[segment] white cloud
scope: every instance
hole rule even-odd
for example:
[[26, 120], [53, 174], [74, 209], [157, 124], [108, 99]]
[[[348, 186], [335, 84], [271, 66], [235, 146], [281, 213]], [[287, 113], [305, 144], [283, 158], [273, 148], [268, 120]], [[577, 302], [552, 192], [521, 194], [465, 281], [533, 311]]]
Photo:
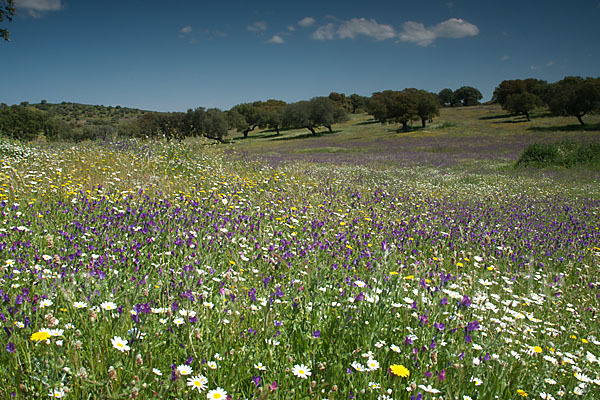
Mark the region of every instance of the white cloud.
[[285, 40], [279, 35], [275, 35], [270, 39], [269, 38], [268, 43], [281, 44], [285, 43]]
[[396, 36], [395, 30], [391, 25], [378, 24], [374, 19], [368, 20], [364, 18], [354, 18], [350, 20], [343, 22], [338, 29], [337, 32], [338, 37], [342, 39], [348, 38], [353, 39], [358, 35], [364, 35], [379, 40], [383, 40], [392, 38]]
[[475, 36], [479, 34], [479, 28], [476, 26], [464, 20], [455, 18], [452, 18], [437, 25], [434, 29], [437, 37], [448, 38], [454, 38], [452, 39], [467, 37], [471, 36]]
[[427, 46], [433, 42], [436, 38], [451, 38], [456, 39], [471, 36], [475, 36], [479, 34], [479, 27], [461, 19], [452, 18], [432, 27], [425, 27], [423, 23], [409, 21], [403, 24], [403, 30], [398, 36], [400, 41], [411, 42], [423, 46]]
[[188, 26], [186, 26], [182, 28], [181, 27], [180, 33], [184, 34], [188, 34], [192, 32], [192, 28], [189, 24]]
[[545, 65], [548, 66], [552, 66], [556, 63], [554, 62], [556, 61], [552, 60], [550, 61]]
[[509, 55], [506, 55], [502, 56], [500, 60], [502, 61], [506, 61], [510, 59], [510, 56]]
[[332, 22], [328, 24], [320, 27], [312, 34], [312, 38], [318, 40], [334, 40], [335, 26]]
[[62, 9], [63, 7], [61, 0], [15, 0], [15, 8], [25, 9], [31, 16], [36, 17], [41, 17], [43, 12], [52, 11], [57, 11]]
[[261, 32], [267, 30], [267, 26], [265, 22], [261, 21], [256, 21], [252, 23], [252, 25], [247, 26], [247, 30], [253, 32]]
[[290, 32], [292, 32], [296, 30], [296, 29], [294, 25], [288, 25], [287, 28]]
[[306, 17], [304, 18], [298, 22], [298, 25], [302, 27], [309, 27], [315, 24], [316, 20], [314, 18], [310, 17]]
[[322, 40], [332, 40], [336, 37], [340, 39], [353, 39], [360, 35], [364, 35], [379, 40], [383, 40], [393, 38], [397, 35], [395, 30], [392, 26], [378, 23], [373, 19], [368, 20], [364, 18], [354, 18], [337, 25], [333, 23], [329, 23], [318, 28], [312, 35], [313, 39]]

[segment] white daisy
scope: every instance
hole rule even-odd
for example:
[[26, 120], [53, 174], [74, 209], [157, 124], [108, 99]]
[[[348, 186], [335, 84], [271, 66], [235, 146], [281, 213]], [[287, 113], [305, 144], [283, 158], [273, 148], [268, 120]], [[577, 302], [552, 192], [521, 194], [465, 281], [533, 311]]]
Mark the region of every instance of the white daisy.
[[423, 385], [418, 385], [419, 388], [428, 393], [432, 393], [437, 394], [435, 393], [440, 393], [440, 390], [434, 388], [430, 385], [427, 386]]
[[128, 341], [121, 338], [122, 337], [115, 336], [111, 341], [112, 344], [114, 348], [122, 352], [129, 351], [131, 348], [127, 345]]
[[40, 308], [43, 308], [51, 306], [54, 303], [49, 299], [43, 299], [40, 303]]
[[184, 365], [179, 365], [176, 370], [179, 374], [179, 375], [183, 376], [192, 375], [190, 374], [194, 371], [193, 370], [190, 366], [183, 364]]
[[65, 391], [62, 389], [58, 389], [51, 389], [49, 393], [49, 397], [56, 398], [63, 398], [65, 395]]
[[370, 371], [374, 371], [378, 369], [379, 369], [380, 365], [378, 361], [373, 359], [369, 359], [367, 362], [367, 367]]
[[216, 389], [212, 390], [207, 393], [207, 399], [226, 399], [227, 396], [227, 392], [223, 389], [219, 387]]
[[114, 302], [104, 302], [100, 304], [100, 306], [103, 310], [108, 311], [114, 310], [118, 307], [117, 306]]
[[310, 369], [306, 366], [303, 364], [300, 365], [296, 364], [292, 369], [292, 373], [296, 376], [300, 378], [307, 379], [312, 374]]
[[202, 375], [196, 375], [198, 376], [191, 377], [187, 379], [187, 386], [189, 386], [193, 388], [193, 389], [197, 389], [199, 393], [200, 392], [203, 391], [207, 389], [208, 379]]

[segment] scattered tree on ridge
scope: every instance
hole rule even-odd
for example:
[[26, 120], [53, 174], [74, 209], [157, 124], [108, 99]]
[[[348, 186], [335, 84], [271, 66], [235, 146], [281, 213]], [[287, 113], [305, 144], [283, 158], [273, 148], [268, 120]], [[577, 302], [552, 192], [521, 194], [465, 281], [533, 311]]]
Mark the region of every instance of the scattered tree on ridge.
[[426, 125], [426, 121], [438, 115], [440, 106], [437, 95], [426, 91], [412, 88], [409, 88], [402, 91], [396, 91], [388, 90], [381, 92], [374, 93], [368, 104], [368, 112], [377, 120], [382, 123], [391, 123], [389, 122], [401, 123], [404, 130], [408, 130], [408, 122], [420, 119], [424, 128]]
[[444, 107], [449, 107], [454, 105], [455, 101], [454, 97], [454, 93], [451, 89], [447, 88], [445, 88], [440, 91], [437, 96], [438, 96], [438, 100], [441, 106]]
[[532, 93], [528, 92], [523, 92], [509, 95], [502, 106], [502, 108], [512, 113], [525, 115], [527, 121], [530, 121], [530, 112], [542, 106], [543, 106], [543, 101], [539, 97]]
[[282, 123], [284, 127], [291, 128], [306, 128], [314, 135], [316, 135], [316, 129], [321, 126], [327, 127], [330, 132], [333, 132], [332, 125], [347, 120], [347, 115], [344, 109], [338, 106], [327, 97], [316, 97], [308, 101], [301, 101], [287, 105], [282, 111]]
[[511, 80], [503, 80], [495, 89], [492, 97], [492, 101], [496, 102], [502, 106], [506, 103], [508, 97], [514, 94], [531, 93], [541, 98], [542, 98], [547, 87], [547, 82], [545, 81], [532, 78], [521, 80], [522, 79]]
[[417, 98], [417, 114], [421, 120], [423, 129], [426, 127], [426, 121], [430, 120], [434, 117], [439, 115], [439, 111], [440, 107], [439, 103], [438, 98], [435, 94], [423, 90], [411, 89], [406, 89], [409, 90], [414, 91], [415, 95]]
[[254, 103], [243, 103], [235, 106], [229, 111], [232, 113], [237, 113], [234, 118], [230, 120], [230, 123], [236, 124], [230, 127], [242, 132], [245, 138], [247, 138], [249, 133], [258, 127], [261, 129], [265, 127], [266, 123], [262, 110]]
[[575, 116], [581, 125], [585, 125], [582, 117], [586, 115], [600, 112], [600, 78], [565, 77], [564, 79], [550, 85], [546, 94], [545, 99], [552, 113], [556, 115], [569, 116]]
[[358, 109], [363, 108], [364, 108], [367, 103], [368, 99], [367, 97], [361, 96], [357, 94], [351, 94], [349, 97], [350, 103], [352, 107], [352, 111], [350, 111], [354, 114], [356, 113]]
[[468, 86], [464, 86], [454, 91], [454, 99], [462, 104], [462, 106], [472, 106], [480, 104], [479, 102], [483, 97], [481, 93], [478, 89]]
[[259, 101], [248, 103], [238, 104], [228, 111], [227, 115], [229, 127], [243, 133], [245, 139], [249, 133], [257, 128], [262, 129], [269, 127], [275, 129], [278, 135], [281, 124], [281, 117], [279, 114], [281, 109], [286, 103], [280, 100], [269, 99], [265, 102]]

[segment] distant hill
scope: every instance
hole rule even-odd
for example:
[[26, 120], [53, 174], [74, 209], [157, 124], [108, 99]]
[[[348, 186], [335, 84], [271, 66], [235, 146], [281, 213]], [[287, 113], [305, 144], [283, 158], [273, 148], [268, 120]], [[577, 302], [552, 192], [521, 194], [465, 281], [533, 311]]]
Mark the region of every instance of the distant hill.
[[10, 137], [31, 140], [42, 135], [47, 139], [54, 140], [80, 141], [82, 140], [121, 136], [136, 136], [140, 134], [140, 129], [137, 122], [143, 116], [147, 114], [159, 115], [163, 113], [118, 106], [91, 105], [69, 102], [54, 104], [43, 101], [34, 105], [25, 101], [18, 105], [9, 106], [4, 103], [0, 104], [0, 136]]
[[41, 103], [28, 105], [39, 110], [46, 112], [49, 116], [65, 122], [74, 124], [75, 126], [96, 125], [114, 125], [124, 121], [133, 120], [150, 111], [118, 106], [92, 105], [68, 102], [64, 102], [56, 104], [49, 103], [42, 101]]

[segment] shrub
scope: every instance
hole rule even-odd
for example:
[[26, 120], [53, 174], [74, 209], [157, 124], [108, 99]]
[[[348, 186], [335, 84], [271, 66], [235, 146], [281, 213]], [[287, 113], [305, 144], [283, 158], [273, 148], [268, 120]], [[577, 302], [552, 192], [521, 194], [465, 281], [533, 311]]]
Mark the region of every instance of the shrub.
[[533, 143], [522, 153], [516, 165], [528, 166], [531, 165], [539, 167], [554, 165], [568, 167], [583, 164], [587, 164], [600, 165], [600, 144], [596, 143], [588, 144], [578, 143], [572, 140], [567, 139], [554, 143]]

